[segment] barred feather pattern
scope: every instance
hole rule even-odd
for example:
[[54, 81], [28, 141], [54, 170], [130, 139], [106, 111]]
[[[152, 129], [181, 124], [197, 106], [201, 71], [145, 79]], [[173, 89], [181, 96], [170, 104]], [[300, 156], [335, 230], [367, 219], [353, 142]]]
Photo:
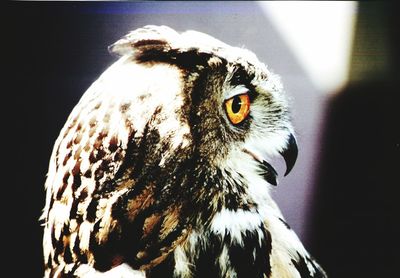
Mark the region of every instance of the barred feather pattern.
[[[293, 135], [288, 106], [279, 77], [273, 73], [250, 51], [229, 46], [207, 35], [192, 30], [181, 34], [165, 26], [147, 26], [130, 33], [110, 47], [110, 51], [121, 56], [90, 87], [70, 114], [55, 143], [46, 180], [46, 202], [42, 218], [44, 225], [43, 245], [46, 277], [100, 277], [104, 276], [135, 277], [326, 277], [325, 273], [308, 253], [284, 219], [269, 193], [277, 174], [263, 158], [284, 153]], [[248, 92], [252, 102], [250, 117], [240, 125], [232, 126], [223, 110], [224, 100], [241, 90]]]

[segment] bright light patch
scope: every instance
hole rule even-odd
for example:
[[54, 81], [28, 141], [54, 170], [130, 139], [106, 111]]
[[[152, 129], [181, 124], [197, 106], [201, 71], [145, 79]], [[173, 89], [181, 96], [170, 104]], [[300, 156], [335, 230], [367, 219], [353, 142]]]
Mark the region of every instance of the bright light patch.
[[349, 65], [355, 19], [357, 6], [357, 2], [331, 1], [327, 2], [323, 1], [293, 1], [268, 1], [266, 2], [258, 2], [260, 6], [280, 33], [312, 80], [315, 86], [323, 92], [328, 93], [334, 92], [346, 83], [348, 79]]

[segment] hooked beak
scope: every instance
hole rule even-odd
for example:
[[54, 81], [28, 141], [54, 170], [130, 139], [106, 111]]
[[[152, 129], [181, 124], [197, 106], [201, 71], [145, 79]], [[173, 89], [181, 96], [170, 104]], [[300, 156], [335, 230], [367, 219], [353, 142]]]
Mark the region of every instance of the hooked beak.
[[285, 161], [286, 165], [286, 171], [284, 175], [285, 176], [287, 176], [290, 172], [294, 166], [297, 159], [298, 153], [298, 149], [297, 144], [295, 138], [292, 133], [290, 134], [286, 148], [281, 151], [280, 153], [283, 157]]
[[[297, 159], [298, 149], [296, 141], [294, 136], [290, 133], [287, 143], [286, 147], [279, 152], [285, 160], [286, 166], [286, 171], [284, 176], [287, 176], [293, 168]], [[273, 185], [277, 186], [277, 178], [278, 174], [276, 170], [271, 166], [272, 165], [251, 151], [247, 149], [243, 150], [249, 154], [257, 161], [260, 163], [260, 167], [263, 171], [262, 175], [267, 182]]]

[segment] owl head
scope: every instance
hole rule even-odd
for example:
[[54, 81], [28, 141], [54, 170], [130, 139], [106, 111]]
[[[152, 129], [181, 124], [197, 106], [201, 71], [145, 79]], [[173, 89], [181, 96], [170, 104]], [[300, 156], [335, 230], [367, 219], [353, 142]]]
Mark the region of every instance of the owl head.
[[107, 135], [116, 134], [113, 142], [123, 150], [123, 161], [116, 163], [118, 181], [126, 179], [135, 184], [153, 184], [160, 196], [159, 200], [167, 200], [212, 203], [216, 211], [222, 207], [238, 208], [244, 206], [252, 206], [264, 201], [269, 186], [277, 184], [277, 173], [268, 161], [274, 155], [282, 155], [287, 165], [286, 175], [292, 168], [298, 155], [287, 103], [279, 77], [271, 72], [249, 50], [230, 46], [208, 35], [190, 30], [180, 34], [165, 26], [146, 26], [130, 33], [109, 47], [109, 51], [120, 56], [119, 60], [101, 75], [86, 93], [80, 103], [81, 110], [71, 114], [82, 115], [82, 109], [95, 112], [96, 117], [107, 118]]
[[[278, 76], [274, 74], [249, 50], [230, 46], [208, 35], [193, 31], [179, 33], [165, 26], [146, 26], [130, 33], [111, 46], [110, 51], [120, 57], [89, 88], [72, 111], [55, 143], [46, 180], [46, 203], [42, 217], [45, 221], [43, 242], [47, 276], [84, 271], [107, 271], [126, 261], [132, 269], [156, 273], [175, 260], [175, 274], [192, 273], [188, 266], [197, 264], [197, 269], [202, 269], [201, 264], [209, 267], [208, 258], [219, 258], [219, 273], [225, 273], [231, 261], [240, 271], [242, 255], [255, 261], [247, 266], [257, 273], [268, 273], [270, 264], [269, 252], [281, 260], [280, 252], [286, 252], [287, 242], [293, 240], [300, 251], [305, 252], [287, 227], [269, 193], [270, 185], [277, 185], [277, 173], [269, 162], [273, 156], [283, 156], [287, 166], [285, 175], [289, 173], [297, 159], [297, 148], [287, 102]], [[289, 266], [297, 265], [291, 256], [283, 255]], [[228, 248], [234, 253], [228, 261]], [[297, 254], [291, 248], [287, 254]], [[259, 268], [253, 269], [256, 262]]]

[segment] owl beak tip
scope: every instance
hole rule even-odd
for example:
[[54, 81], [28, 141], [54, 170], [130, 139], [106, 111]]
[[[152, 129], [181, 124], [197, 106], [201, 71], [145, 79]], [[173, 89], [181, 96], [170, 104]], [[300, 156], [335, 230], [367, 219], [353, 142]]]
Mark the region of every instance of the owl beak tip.
[[290, 173], [294, 166], [297, 159], [298, 153], [298, 149], [296, 140], [293, 134], [289, 134], [288, 141], [286, 146], [280, 153], [284, 159], [286, 164], [286, 171], [284, 175], [285, 176], [286, 176]]
[[[293, 134], [290, 134], [287, 140], [286, 146], [279, 152], [285, 160], [286, 166], [286, 171], [284, 175], [285, 177], [290, 173], [294, 166], [297, 159], [298, 153], [298, 149], [297, 145], [296, 140]], [[272, 165], [262, 158], [262, 156], [257, 155], [257, 152], [252, 151], [245, 147], [244, 151], [248, 154], [253, 157], [253, 159], [259, 162], [261, 169], [265, 170], [262, 171], [264, 179], [272, 185], [276, 186], [278, 183], [277, 177], [278, 175], [277, 171], [272, 167]]]

